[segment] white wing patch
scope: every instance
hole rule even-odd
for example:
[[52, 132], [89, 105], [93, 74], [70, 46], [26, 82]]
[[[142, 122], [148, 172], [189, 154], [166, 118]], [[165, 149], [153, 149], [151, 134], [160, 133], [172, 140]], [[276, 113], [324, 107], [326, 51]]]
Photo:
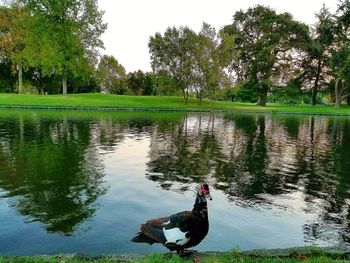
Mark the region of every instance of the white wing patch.
[[[189, 232], [182, 232], [178, 227], [170, 229], [165, 229], [163, 226], [163, 232], [165, 236], [167, 241], [166, 243], [175, 243], [178, 245], [185, 245], [189, 240], [190, 239], [186, 237], [186, 234]], [[162, 225], [166, 225], [170, 223], [170, 221], [166, 222]]]

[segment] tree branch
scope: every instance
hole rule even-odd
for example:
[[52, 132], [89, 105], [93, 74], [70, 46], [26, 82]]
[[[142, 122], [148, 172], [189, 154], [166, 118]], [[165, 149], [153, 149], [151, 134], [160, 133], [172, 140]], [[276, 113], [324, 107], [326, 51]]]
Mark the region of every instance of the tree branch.
[[343, 100], [347, 98], [349, 95], [350, 97], [350, 93], [348, 93], [344, 95], [340, 98]]

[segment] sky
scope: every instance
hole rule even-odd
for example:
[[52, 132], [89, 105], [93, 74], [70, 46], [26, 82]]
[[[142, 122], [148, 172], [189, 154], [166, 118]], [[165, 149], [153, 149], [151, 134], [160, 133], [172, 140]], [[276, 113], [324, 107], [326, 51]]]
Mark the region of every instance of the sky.
[[321, 9], [324, 3], [328, 7], [331, 12], [335, 12], [338, 0], [98, 0], [100, 10], [105, 10], [104, 21], [108, 24], [108, 28], [102, 37], [106, 49], [101, 51], [102, 54], [112, 55], [123, 65], [127, 72], [141, 70], [145, 72], [151, 71], [150, 58], [148, 47], [149, 38], [157, 32], [164, 33], [168, 26], [173, 27], [187, 26], [197, 32], [200, 31], [203, 21], [213, 26], [218, 30], [225, 25], [232, 23], [232, 18], [235, 12], [242, 9], [244, 10], [248, 8], [259, 4], [273, 8], [279, 13], [288, 12], [292, 14], [295, 19], [310, 24], [315, 24], [315, 14]]

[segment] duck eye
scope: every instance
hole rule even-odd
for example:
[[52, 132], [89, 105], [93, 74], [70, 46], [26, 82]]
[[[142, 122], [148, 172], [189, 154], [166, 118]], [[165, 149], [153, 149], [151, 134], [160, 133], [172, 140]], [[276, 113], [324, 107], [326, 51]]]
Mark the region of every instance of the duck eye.
[[209, 188], [208, 184], [204, 183], [206, 184], [202, 184], [201, 187], [201, 191], [204, 192], [209, 192]]

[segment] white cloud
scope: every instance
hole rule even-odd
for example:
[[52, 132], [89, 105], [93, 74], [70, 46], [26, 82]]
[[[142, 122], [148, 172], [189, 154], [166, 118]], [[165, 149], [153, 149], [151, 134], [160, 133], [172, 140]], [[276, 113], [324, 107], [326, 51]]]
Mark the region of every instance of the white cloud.
[[99, 5], [100, 9], [105, 11], [104, 21], [108, 23], [108, 29], [102, 37], [106, 48], [102, 53], [112, 55], [125, 67], [128, 72], [140, 69], [144, 71], [151, 71], [150, 62], [150, 58], [148, 50], [148, 43], [149, 37], [157, 32], [164, 32], [168, 26], [188, 26], [196, 31], [200, 30], [203, 20], [218, 29], [227, 24], [231, 23], [233, 15], [237, 10], [247, 8], [259, 4], [272, 7], [278, 12], [289, 12], [298, 20], [311, 24], [315, 22], [315, 13], [319, 11], [322, 7], [323, 3], [333, 11], [335, 10], [338, 0], [219, 0], [146, 0], [99, 0]]

